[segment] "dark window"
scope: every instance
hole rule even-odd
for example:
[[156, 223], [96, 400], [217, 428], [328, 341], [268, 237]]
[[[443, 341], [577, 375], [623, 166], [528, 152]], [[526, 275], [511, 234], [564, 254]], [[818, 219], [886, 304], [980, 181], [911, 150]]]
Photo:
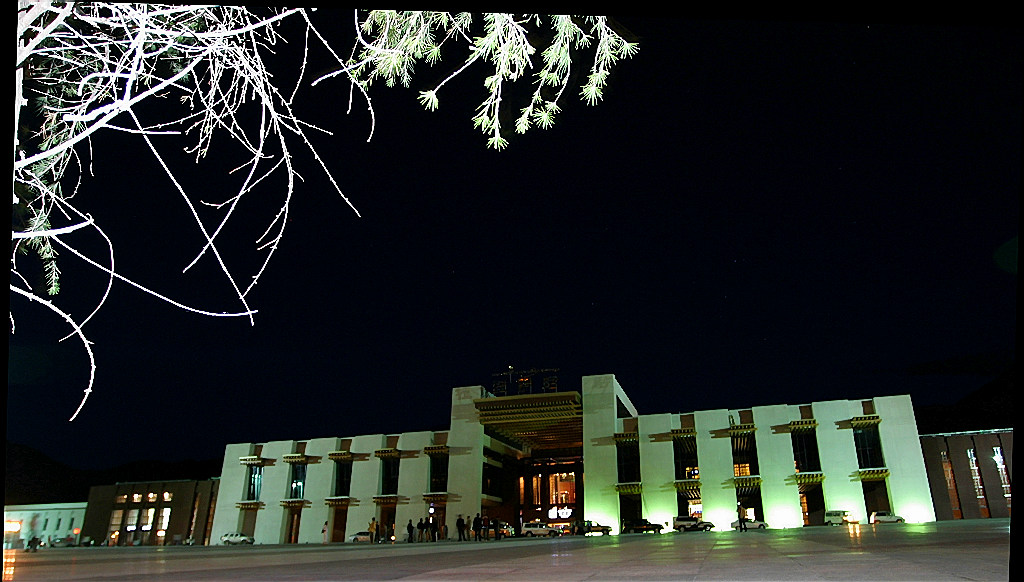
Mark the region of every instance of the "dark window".
[[880, 467], [885, 466], [877, 425], [872, 426], [853, 428], [856, 450], [860, 469]]
[[399, 469], [399, 458], [384, 458], [382, 461], [382, 485], [381, 494], [386, 495], [395, 495], [398, 491]]
[[350, 496], [352, 468], [352, 462], [336, 462], [335, 489], [334, 496]]
[[641, 482], [640, 471], [639, 443], [635, 441], [619, 442], [617, 446], [618, 482], [622, 483]]
[[756, 444], [754, 433], [750, 432], [733, 436], [732, 440], [734, 471], [734, 476], [758, 475], [759, 471]]
[[430, 492], [446, 492], [448, 481], [448, 463], [449, 459], [447, 455], [437, 455], [430, 458]]
[[793, 450], [795, 463], [796, 472], [821, 471], [821, 467], [815, 432], [811, 431], [799, 431], [791, 433]]
[[676, 438], [673, 442], [674, 447], [675, 477], [676, 480], [690, 479], [695, 479], [699, 477], [696, 444], [696, 439], [692, 438]]

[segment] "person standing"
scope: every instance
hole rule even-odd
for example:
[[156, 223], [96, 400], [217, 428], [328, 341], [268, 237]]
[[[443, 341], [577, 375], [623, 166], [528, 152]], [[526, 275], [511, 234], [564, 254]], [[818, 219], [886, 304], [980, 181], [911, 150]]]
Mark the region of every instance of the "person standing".
[[438, 521], [435, 517], [431, 517], [429, 524], [429, 529], [430, 539], [433, 543], [438, 541], [438, 531], [439, 533]]
[[457, 519], [456, 524], [458, 531], [458, 541], [465, 541], [467, 537], [464, 532], [466, 525], [465, 521], [461, 514], [459, 514]]
[[489, 541], [490, 539], [490, 521], [486, 513], [482, 518], [482, 529], [484, 538]]
[[479, 512], [474, 518], [472, 522], [472, 527], [474, 534], [474, 541], [482, 541], [481, 530], [482, 525], [482, 521]]
[[376, 518], [372, 517], [368, 525], [368, 529], [370, 536], [370, 542], [373, 543], [377, 542], [377, 525]]
[[416, 529], [413, 524], [411, 519], [409, 519], [407, 526], [408, 543], [414, 543], [414, 537]]
[[424, 522], [423, 518], [420, 518], [418, 523], [416, 527], [418, 531], [418, 537], [417, 542], [424, 542], [425, 540], [426, 525]]
[[322, 543], [327, 545], [328, 541], [328, 523], [326, 520], [325, 523], [322, 529]]

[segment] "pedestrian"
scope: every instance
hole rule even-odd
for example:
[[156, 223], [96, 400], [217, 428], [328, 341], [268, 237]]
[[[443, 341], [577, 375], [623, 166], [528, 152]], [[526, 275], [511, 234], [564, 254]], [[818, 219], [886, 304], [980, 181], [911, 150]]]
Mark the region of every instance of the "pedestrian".
[[429, 530], [431, 541], [436, 542], [438, 541], [438, 523], [436, 518], [431, 518], [429, 525]]
[[414, 537], [416, 529], [410, 518], [407, 525], [408, 543], [414, 543]]
[[327, 545], [328, 541], [328, 523], [326, 520], [325, 523], [322, 529], [322, 543]]
[[466, 525], [465, 521], [461, 514], [459, 514], [457, 519], [456, 524], [458, 531], [458, 541], [465, 541], [467, 537], [464, 532]]
[[368, 529], [370, 536], [370, 542], [374, 544], [377, 540], [377, 525], [376, 518], [372, 517], [368, 525]]
[[490, 539], [490, 522], [489, 517], [485, 514], [482, 518], [482, 528], [483, 534], [485, 539], [489, 541]]
[[474, 541], [482, 541], [481, 530], [482, 525], [482, 521], [479, 513], [477, 513], [472, 522], [472, 527], [474, 534]]
[[501, 533], [500, 529], [501, 523], [499, 519], [492, 519], [491, 524], [493, 529], [495, 542], [501, 540]]
[[420, 518], [418, 523], [416, 527], [418, 531], [418, 542], [424, 542], [426, 535], [426, 525], [423, 519], [424, 518]]

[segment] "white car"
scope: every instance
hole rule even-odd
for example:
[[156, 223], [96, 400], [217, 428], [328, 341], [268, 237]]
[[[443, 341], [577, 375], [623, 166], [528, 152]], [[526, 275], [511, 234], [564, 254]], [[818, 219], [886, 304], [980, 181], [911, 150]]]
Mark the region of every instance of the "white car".
[[905, 521], [903, 517], [896, 515], [889, 511], [879, 511], [871, 513], [869, 523], [904, 523]]
[[227, 533], [221, 536], [221, 542], [226, 545], [244, 544], [248, 544], [250, 545], [254, 543], [254, 537], [237, 532]]
[[[750, 519], [746, 519], [746, 529], [766, 529], [768, 526], [768, 524], [762, 521]], [[740, 527], [740, 521], [738, 520], [731, 523], [731, 527], [738, 530]]]
[[349, 536], [349, 542], [355, 543], [360, 542], [364, 542], [369, 543], [371, 540], [371, 535], [369, 531], [361, 531], [353, 534]]
[[559, 529], [541, 522], [528, 522], [523, 525], [522, 530], [522, 535], [527, 537], [542, 536], [557, 537], [561, 533]]

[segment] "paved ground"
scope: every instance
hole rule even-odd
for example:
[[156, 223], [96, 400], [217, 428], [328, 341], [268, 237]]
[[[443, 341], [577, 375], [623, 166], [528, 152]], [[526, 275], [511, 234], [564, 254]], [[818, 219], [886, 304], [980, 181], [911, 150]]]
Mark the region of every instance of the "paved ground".
[[381, 580], [525, 580], [536, 581], [613, 580], [1009, 580], [1009, 519], [990, 519], [922, 524], [811, 528], [741, 532], [700, 532], [577, 538], [506, 539], [499, 542], [451, 542], [373, 546], [347, 544], [291, 546], [43, 549], [36, 553], [4, 552], [3, 580], [207, 581], [216, 580], [274, 581]]

